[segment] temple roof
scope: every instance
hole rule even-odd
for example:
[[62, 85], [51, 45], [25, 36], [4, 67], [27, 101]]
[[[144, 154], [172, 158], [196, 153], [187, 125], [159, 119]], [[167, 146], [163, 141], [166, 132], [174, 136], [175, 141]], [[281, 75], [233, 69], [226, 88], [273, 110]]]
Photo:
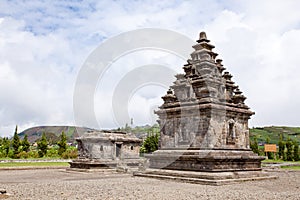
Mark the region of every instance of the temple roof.
[[121, 141], [134, 142], [141, 142], [141, 139], [137, 138], [134, 134], [122, 132], [116, 132], [103, 130], [101, 131], [90, 131], [86, 132], [80, 137], [76, 138], [77, 142], [79, 140], [101, 140], [114, 141], [114, 142], [118, 141], [123, 142]]
[[191, 54], [191, 59], [188, 59], [186, 64], [183, 67], [185, 74], [175, 74], [176, 80], [164, 97], [163, 95], [164, 104], [159, 108], [169, 108], [179, 106], [184, 103], [185, 105], [190, 103], [193, 104], [198, 100], [199, 105], [208, 103], [213, 104], [223, 105], [227, 107], [232, 107], [247, 110], [248, 114], [255, 114], [250, 111], [248, 106], [246, 106], [244, 102], [246, 98], [232, 79], [233, 76], [228, 72], [222, 63], [222, 59], [216, 57], [219, 55], [213, 51], [215, 46], [210, 44], [210, 40], [208, 40], [205, 32], [200, 32], [197, 44], [193, 45], [194, 50]]

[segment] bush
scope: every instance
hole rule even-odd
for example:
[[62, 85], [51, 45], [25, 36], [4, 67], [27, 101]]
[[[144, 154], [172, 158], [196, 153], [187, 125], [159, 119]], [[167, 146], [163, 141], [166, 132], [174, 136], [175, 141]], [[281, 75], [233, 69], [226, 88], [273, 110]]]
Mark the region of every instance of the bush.
[[31, 158], [39, 158], [39, 155], [37, 150], [32, 150], [28, 152], [28, 157]]
[[25, 159], [29, 158], [29, 154], [25, 151], [22, 151], [16, 155], [16, 157], [21, 159]]
[[10, 149], [8, 153], [7, 157], [11, 158], [15, 158], [14, 150], [12, 149]]
[[53, 147], [49, 149], [48, 148], [46, 155], [46, 157], [51, 157], [52, 158], [59, 157], [57, 148]]
[[6, 156], [6, 154], [1, 151], [0, 152], [0, 158], [5, 158]]
[[154, 134], [156, 135], [151, 135], [147, 137], [143, 143], [142, 147], [140, 149], [140, 153], [150, 153], [156, 151], [158, 148], [159, 134]]
[[257, 138], [258, 137], [254, 136], [253, 141], [250, 142], [250, 147], [253, 152], [259, 155], [259, 150], [258, 145]]
[[6, 137], [2, 139], [1, 149], [3, 156], [4, 157], [8, 157], [9, 152], [10, 148], [10, 140]]
[[78, 153], [77, 149], [73, 147], [69, 147], [63, 154], [62, 152], [62, 158], [67, 159], [74, 159], [78, 157]]

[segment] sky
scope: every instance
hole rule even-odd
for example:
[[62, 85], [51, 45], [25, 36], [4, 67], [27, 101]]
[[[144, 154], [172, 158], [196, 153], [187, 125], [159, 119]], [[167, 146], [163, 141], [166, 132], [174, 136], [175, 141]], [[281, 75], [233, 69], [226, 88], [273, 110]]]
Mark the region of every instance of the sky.
[[[246, 103], [256, 114], [250, 119], [250, 127], [277, 125], [282, 126], [300, 126], [299, 119], [300, 80], [298, 77], [300, 73], [300, 14], [299, 10], [300, 2], [295, 0], [278, 1], [274, 0], [225, 1], [215, 0], [173, 1], [165, 0], [155, 1], [99, 1], [95, 0], [81, 1], [54, 1], [32, 0], [28, 1], [0, 0], [0, 137], [13, 135], [15, 126], [18, 125], [20, 131], [34, 126], [45, 125], [69, 125], [88, 126], [92, 128], [114, 128], [124, 126], [126, 121], [118, 120], [118, 110], [114, 105], [114, 98], [119, 96], [120, 86], [143, 66], [155, 64], [168, 67], [168, 73], [183, 73], [182, 67], [186, 60], [164, 50], [142, 49], [126, 53], [113, 61], [102, 76], [98, 78], [97, 85], [93, 98], [95, 115], [97, 123], [90, 123], [79, 122], [74, 119], [74, 90], [83, 65], [95, 49], [107, 41], [127, 32], [147, 28], [166, 29], [183, 35], [196, 42], [200, 31], [205, 31], [212, 44], [216, 46], [214, 51], [219, 54], [218, 58], [223, 59], [223, 63], [247, 98]], [[134, 86], [134, 90], [124, 102], [123, 109], [133, 121], [133, 125], [154, 124], [156, 119], [153, 110], [162, 103], [160, 97], [166, 93], [168, 83], [147, 83]], [[154, 76], [164, 77], [161, 71]], [[167, 78], [170, 84], [175, 80]], [[113, 48], [123, 48], [116, 44]]]

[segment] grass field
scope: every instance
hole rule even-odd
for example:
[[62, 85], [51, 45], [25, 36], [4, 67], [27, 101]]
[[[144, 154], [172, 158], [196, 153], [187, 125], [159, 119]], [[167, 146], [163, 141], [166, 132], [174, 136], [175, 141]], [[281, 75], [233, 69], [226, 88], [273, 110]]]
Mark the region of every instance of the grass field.
[[3, 163], [0, 163], [0, 168], [12, 167], [68, 167], [69, 165], [69, 163], [65, 162], [7, 162]]
[[286, 161], [280, 160], [266, 159], [268, 160], [263, 160], [262, 163], [290, 163], [299, 164], [300, 166], [300, 161], [295, 161], [297, 162], [293, 161]]
[[281, 166], [282, 169], [297, 170], [300, 170], [300, 165], [296, 165], [298, 166]]

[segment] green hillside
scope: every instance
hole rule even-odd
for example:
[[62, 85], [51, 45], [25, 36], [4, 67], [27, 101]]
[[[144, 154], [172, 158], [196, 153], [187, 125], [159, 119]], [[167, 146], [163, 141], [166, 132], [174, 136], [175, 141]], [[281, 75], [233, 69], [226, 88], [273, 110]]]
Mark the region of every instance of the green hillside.
[[51, 142], [52, 143], [56, 143], [59, 139], [60, 134], [61, 136], [62, 131], [64, 131], [67, 137], [67, 141], [70, 143], [74, 142], [76, 137], [80, 136], [80, 135], [89, 130], [94, 130], [92, 129], [83, 127], [67, 126], [36, 126], [38, 127], [33, 127], [25, 130], [22, 132], [18, 134], [22, 139], [26, 133], [27, 136], [30, 143], [32, 143], [36, 142], [40, 138], [43, 133], [45, 133], [47, 140]]
[[250, 131], [250, 139], [253, 139], [254, 136], [256, 136], [258, 141], [258, 143], [265, 143], [267, 137], [271, 138], [270, 139], [270, 143], [277, 144], [278, 144], [279, 138], [280, 138], [280, 134], [283, 134], [283, 138], [285, 141], [288, 137], [292, 139], [293, 140], [297, 140], [299, 144], [300, 142], [300, 127], [293, 127], [275, 126], [271, 126], [267, 127], [259, 127], [251, 128]]
[[[85, 132], [93, 129], [83, 127], [67, 126], [40, 126], [36, 127], [32, 127], [18, 134], [22, 139], [26, 133], [28, 136], [28, 140], [32, 143], [39, 139], [44, 131], [48, 140], [52, 140], [54, 142], [57, 140], [62, 131], [64, 131], [68, 139], [68, 142], [74, 142], [74, 139]], [[253, 139], [254, 136], [256, 136], [259, 143], [261, 144], [265, 143], [267, 137], [269, 137], [271, 143], [278, 144], [279, 138], [282, 132], [285, 141], [289, 136], [292, 140], [296, 140], [300, 143], [300, 127], [295, 127], [273, 126], [268, 127], [256, 127], [250, 129], [250, 139]], [[160, 131], [158, 125], [151, 126], [147, 125], [148, 126], [137, 126], [133, 128], [127, 127], [128, 131], [126, 128], [120, 128], [121, 131], [130, 132], [134, 133], [140, 138], [144, 138], [151, 133], [156, 133]]]

